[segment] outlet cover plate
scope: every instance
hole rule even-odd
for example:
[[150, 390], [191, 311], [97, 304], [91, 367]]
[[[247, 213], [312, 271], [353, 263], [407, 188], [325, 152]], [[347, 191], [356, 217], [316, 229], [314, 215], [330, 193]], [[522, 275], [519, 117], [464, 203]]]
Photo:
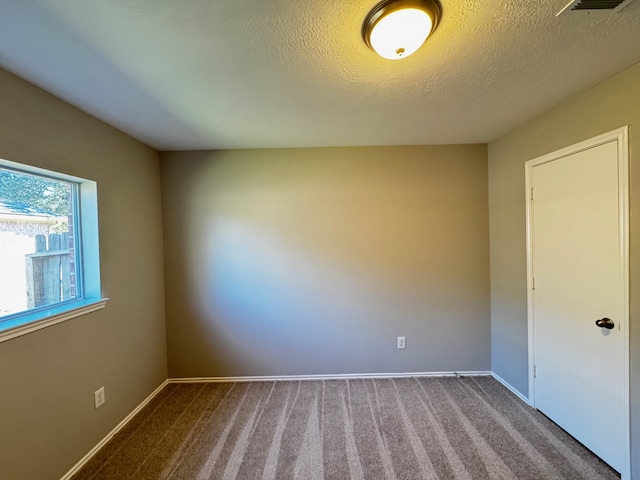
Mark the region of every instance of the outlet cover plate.
[[96, 391], [94, 393], [95, 409], [97, 409], [103, 405], [106, 401], [105, 393], [105, 389], [103, 385]]

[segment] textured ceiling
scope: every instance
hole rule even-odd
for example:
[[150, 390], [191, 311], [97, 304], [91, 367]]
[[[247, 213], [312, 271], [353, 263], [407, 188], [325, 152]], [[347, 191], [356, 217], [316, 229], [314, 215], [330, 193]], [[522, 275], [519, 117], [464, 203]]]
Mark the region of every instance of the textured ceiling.
[[569, 0], [441, 0], [444, 18], [435, 33], [416, 54], [402, 61], [383, 60], [366, 47], [360, 36], [361, 22], [377, 0], [0, 0], [0, 65], [76, 106], [160, 150], [235, 148], [469, 143], [485, 143], [542, 112], [572, 94], [597, 83], [640, 60], [640, 1], [635, 1], [618, 13], [556, 15]]

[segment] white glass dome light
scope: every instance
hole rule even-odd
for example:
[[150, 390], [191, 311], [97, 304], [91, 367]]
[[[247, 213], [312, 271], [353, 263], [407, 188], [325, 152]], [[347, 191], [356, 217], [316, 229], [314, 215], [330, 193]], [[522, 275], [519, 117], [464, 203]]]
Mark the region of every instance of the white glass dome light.
[[435, 0], [384, 0], [375, 7], [367, 16], [362, 28], [362, 33], [366, 44], [384, 58], [394, 60], [405, 58], [417, 51], [437, 25], [440, 17], [441, 9], [439, 3]]
[[371, 47], [382, 57], [393, 60], [407, 57], [416, 51], [424, 42], [431, 31], [432, 25], [431, 18], [423, 11], [411, 8], [396, 11], [382, 17], [373, 27], [370, 38]]

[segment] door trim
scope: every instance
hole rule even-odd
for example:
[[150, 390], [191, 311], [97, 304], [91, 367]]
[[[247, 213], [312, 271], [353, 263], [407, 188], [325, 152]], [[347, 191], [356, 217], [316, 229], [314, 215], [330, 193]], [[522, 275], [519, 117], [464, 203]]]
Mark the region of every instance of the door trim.
[[531, 160], [525, 162], [526, 247], [527, 263], [527, 309], [528, 343], [529, 404], [535, 408], [535, 392], [534, 369], [535, 350], [533, 316], [533, 276], [532, 272], [533, 258], [532, 240], [533, 236], [532, 200], [531, 196], [533, 167], [556, 160], [613, 141], [617, 141], [618, 157], [619, 224], [620, 252], [620, 258], [622, 262], [623, 308], [623, 318], [620, 325], [624, 348], [623, 383], [623, 402], [625, 414], [623, 447], [626, 451], [625, 460], [621, 474], [623, 480], [630, 480], [630, 369], [629, 346], [629, 226], [628, 125]]

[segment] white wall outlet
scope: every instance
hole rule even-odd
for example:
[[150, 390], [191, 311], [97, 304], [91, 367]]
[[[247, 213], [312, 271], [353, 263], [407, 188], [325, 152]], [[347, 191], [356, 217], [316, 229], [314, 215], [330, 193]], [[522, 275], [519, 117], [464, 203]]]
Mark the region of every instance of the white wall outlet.
[[105, 387], [103, 386], [98, 389], [98, 390], [94, 392], [95, 408], [96, 409], [97, 409], [103, 405], [106, 401], [105, 392]]
[[400, 349], [405, 349], [406, 347], [406, 337], [402, 336], [398, 336], [400, 337], [397, 337], [397, 348]]

